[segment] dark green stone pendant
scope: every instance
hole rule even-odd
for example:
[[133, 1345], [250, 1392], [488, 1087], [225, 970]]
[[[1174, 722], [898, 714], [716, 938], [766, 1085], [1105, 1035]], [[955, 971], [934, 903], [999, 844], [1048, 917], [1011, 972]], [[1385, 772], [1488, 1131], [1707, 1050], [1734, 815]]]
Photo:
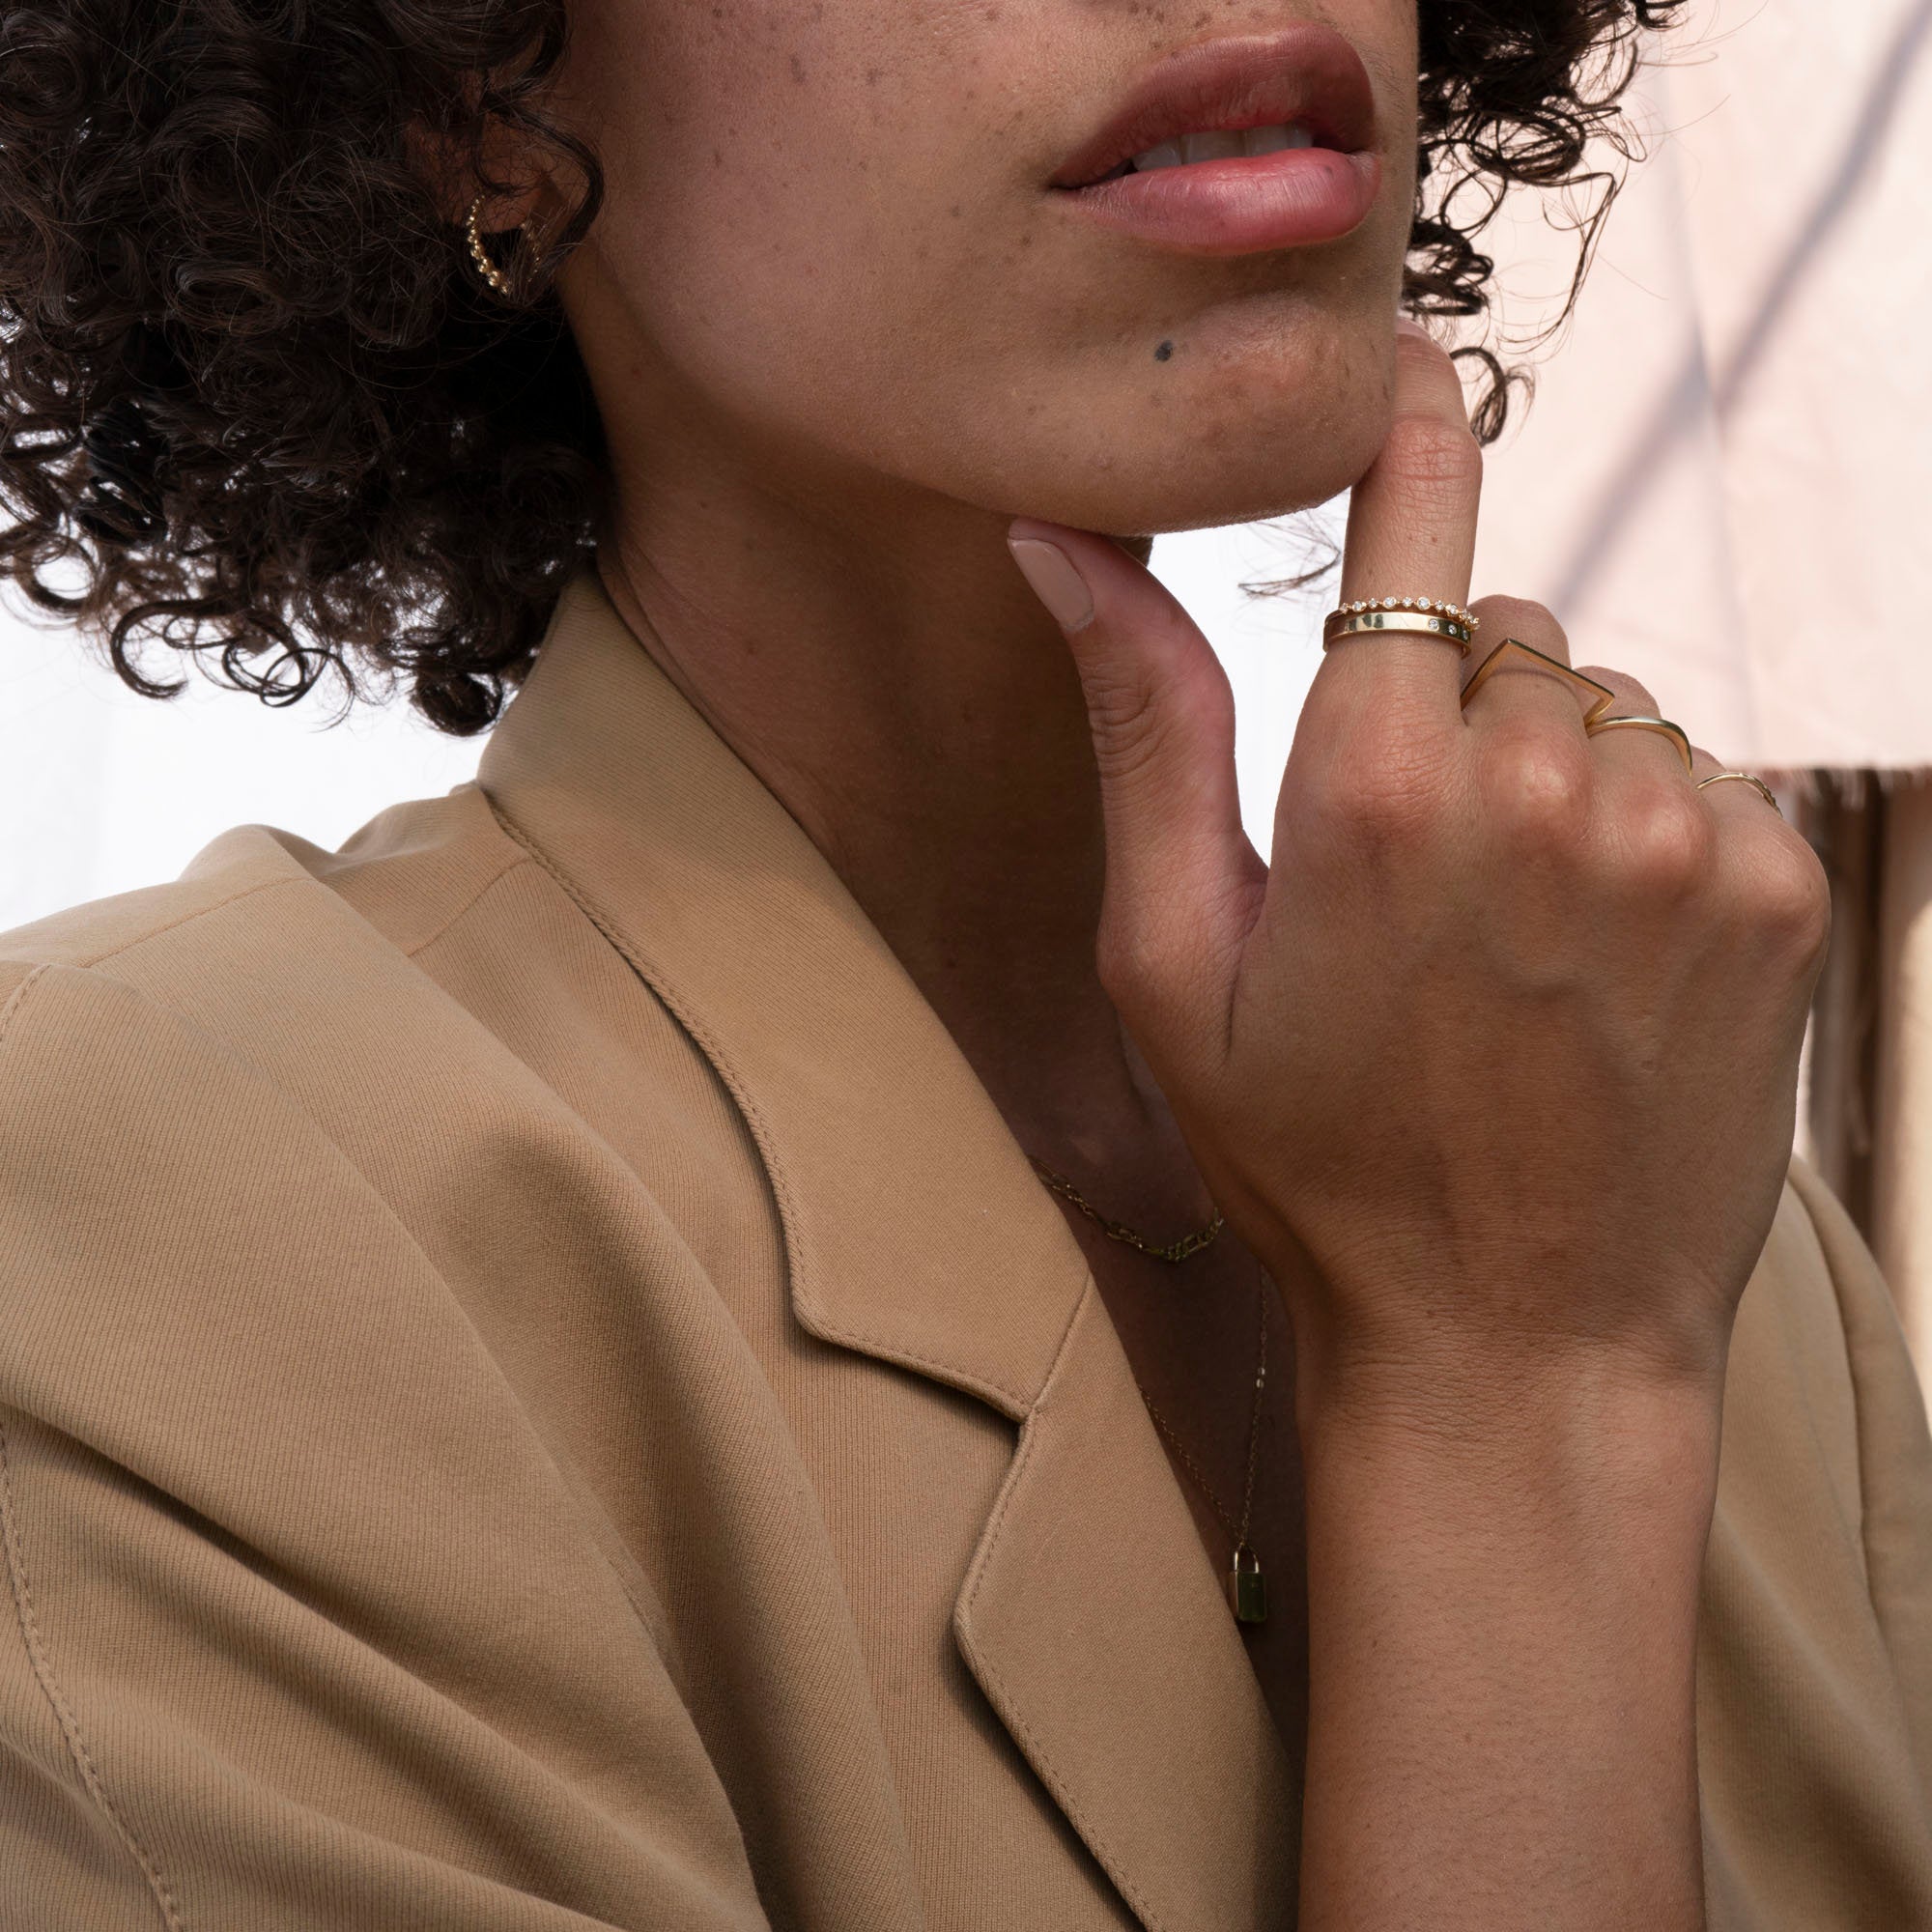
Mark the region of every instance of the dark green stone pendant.
[[1236, 1549], [1227, 1580], [1227, 1593], [1236, 1620], [1241, 1623], [1264, 1623], [1266, 1619], [1266, 1596], [1264, 1579], [1257, 1557], [1252, 1549], [1243, 1544]]

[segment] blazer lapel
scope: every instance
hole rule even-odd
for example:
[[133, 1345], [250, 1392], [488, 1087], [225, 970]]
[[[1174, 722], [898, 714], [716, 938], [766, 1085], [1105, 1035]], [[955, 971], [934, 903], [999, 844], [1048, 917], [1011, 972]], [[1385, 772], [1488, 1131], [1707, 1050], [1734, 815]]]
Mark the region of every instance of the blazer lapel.
[[1014, 1463], [957, 1598], [954, 1634], [970, 1670], [1043, 1783], [1145, 1925], [1166, 1932], [1228, 1932], [1293, 1922], [1299, 1788], [1081, 1249], [952, 1038], [815, 845], [640, 647], [587, 568], [566, 586], [533, 668], [486, 747], [476, 780], [511, 834], [553, 872], [687, 1029], [733, 1095], [763, 1157], [782, 1228], [794, 1315], [811, 1334], [968, 1391], [1019, 1425]]
[[1293, 1923], [1298, 1884], [1299, 1777], [1288, 1757], [1098, 1293], [1089, 1285], [1053, 1373], [1024, 1425], [1014, 1464], [960, 1594], [953, 1626], [963, 1655], [993, 1706], [1128, 1903], [1149, 1928], [1283, 1927]]

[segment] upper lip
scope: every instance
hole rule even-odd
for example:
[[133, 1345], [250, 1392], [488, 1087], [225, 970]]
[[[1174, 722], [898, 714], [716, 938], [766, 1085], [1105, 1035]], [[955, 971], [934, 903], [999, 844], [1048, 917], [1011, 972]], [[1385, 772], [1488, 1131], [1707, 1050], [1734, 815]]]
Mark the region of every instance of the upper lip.
[[1305, 21], [1269, 35], [1226, 37], [1195, 43], [1163, 56], [1144, 72], [1122, 106], [1063, 164], [1048, 185], [1068, 188], [1090, 185], [1137, 154], [1188, 132], [1244, 128], [1294, 122], [1308, 124], [1321, 144], [1353, 153], [1373, 145], [1375, 127], [1374, 94], [1367, 71], [1351, 43], [1328, 27]]

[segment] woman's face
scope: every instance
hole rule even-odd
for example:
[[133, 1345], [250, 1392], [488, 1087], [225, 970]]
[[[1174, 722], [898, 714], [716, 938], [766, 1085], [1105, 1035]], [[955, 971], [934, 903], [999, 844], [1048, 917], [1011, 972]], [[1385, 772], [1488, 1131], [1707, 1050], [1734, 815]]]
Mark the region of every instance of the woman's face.
[[[560, 291], [607, 411], [650, 435], [678, 430], [677, 447], [734, 451], [777, 486], [918, 492], [1124, 535], [1248, 521], [1322, 500], [1362, 472], [1386, 428], [1394, 317], [1414, 185], [1415, 0], [576, 0], [562, 107], [599, 149], [609, 198], [583, 247], [566, 264]], [[1173, 78], [1166, 58], [1199, 43], [1313, 26], [1340, 31], [1354, 52], [1306, 33], [1260, 68], [1314, 71], [1307, 117], [1319, 145], [1364, 149], [1353, 159], [1290, 155], [1273, 196], [1304, 211], [1281, 228], [1236, 232], [1214, 192], [1179, 192], [1193, 212], [1162, 238], [1104, 220], [1091, 198], [1053, 183], [1144, 87]]]

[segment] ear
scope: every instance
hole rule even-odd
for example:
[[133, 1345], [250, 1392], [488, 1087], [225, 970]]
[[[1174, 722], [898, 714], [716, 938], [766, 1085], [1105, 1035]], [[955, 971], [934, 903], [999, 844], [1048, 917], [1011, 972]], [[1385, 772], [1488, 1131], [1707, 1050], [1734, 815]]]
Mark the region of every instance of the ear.
[[[487, 194], [478, 213], [478, 227], [485, 235], [515, 229], [528, 221], [533, 232], [547, 232], [549, 223], [561, 217], [563, 202], [548, 169], [554, 156], [540, 152], [526, 134], [493, 121], [485, 131], [480, 168], [467, 142], [460, 153], [449, 135], [429, 129], [418, 118], [405, 126], [405, 142], [411, 160], [429, 186], [442, 217], [453, 225], [463, 225], [479, 191]], [[495, 191], [484, 190], [481, 175], [495, 182], [521, 185]]]

